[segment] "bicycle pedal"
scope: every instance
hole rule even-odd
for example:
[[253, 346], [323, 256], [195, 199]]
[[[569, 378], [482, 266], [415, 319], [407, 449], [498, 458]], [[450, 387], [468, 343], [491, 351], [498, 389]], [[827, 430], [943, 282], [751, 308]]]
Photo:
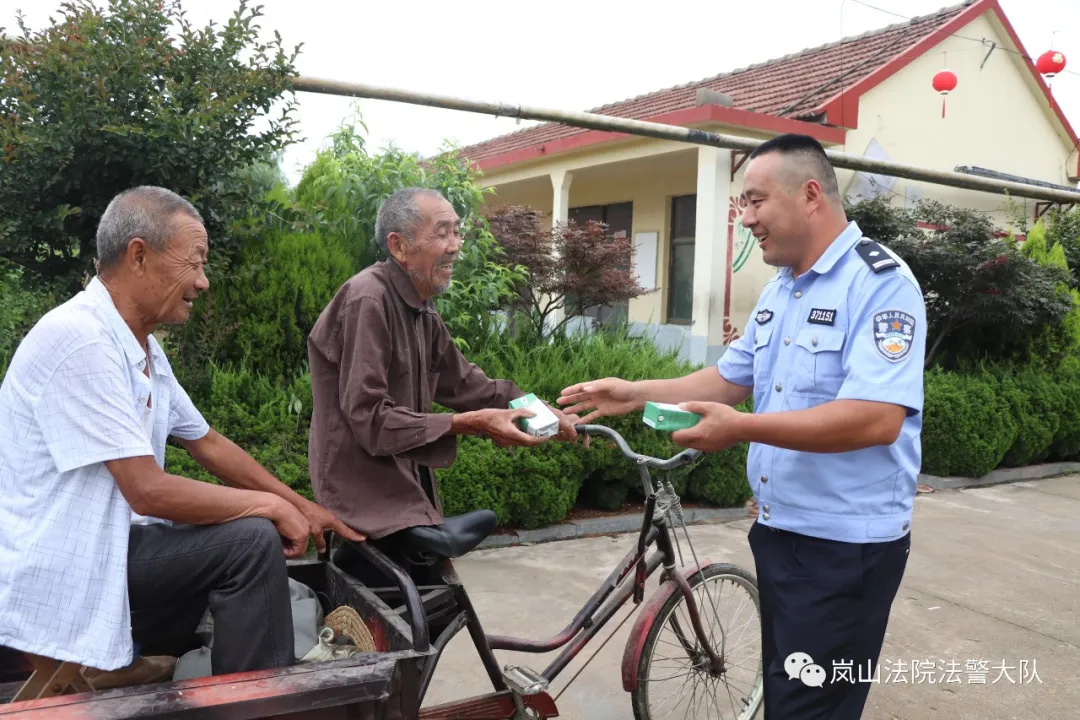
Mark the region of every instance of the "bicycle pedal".
[[502, 676], [512, 690], [524, 696], [534, 695], [546, 692], [549, 686], [549, 681], [533, 670], [522, 666], [506, 665]]

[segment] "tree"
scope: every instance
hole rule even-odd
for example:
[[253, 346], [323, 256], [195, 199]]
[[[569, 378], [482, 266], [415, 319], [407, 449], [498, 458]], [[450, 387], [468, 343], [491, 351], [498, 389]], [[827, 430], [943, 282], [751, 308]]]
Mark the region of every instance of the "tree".
[[982, 360], [1004, 359], [1023, 361], [1029, 359], [1036, 340], [1047, 332], [1063, 332], [1065, 320], [1074, 305], [1065, 285], [1069, 275], [1059, 267], [1041, 264], [1024, 255], [1010, 238], [999, 237], [989, 218], [977, 212], [925, 200], [912, 216], [930, 229], [899, 235], [886, 243], [910, 266], [924, 293], [928, 319], [927, 368], [939, 361], [947, 365], [969, 365]]
[[[504, 266], [501, 250], [476, 211], [484, 196], [473, 169], [463, 162], [453, 147], [428, 160], [393, 148], [371, 155], [363, 138], [349, 123], [334, 133], [330, 147], [320, 152], [306, 168], [294, 192], [279, 183], [234, 227], [243, 244], [225, 282], [214, 282], [196, 304], [190, 320], [175, 331], [174, 364], [195, 387], [210, 361], [223, 365], [249, 364], [273, 379], [293, 377], [307, 362], [306, 338], [321, 312], [347, 279], [384, 256], [372, 237], [378, 208], [390, 193], [410, 185], [437, 189], [452, 203], [462, 220], [463, 245], [450, 287], [435, 298], [436, 307], [459, 347], [467, 349], [482, 345], [497, 329], [497, 312], [525, 276], [523, 269]], [[272, 172], [272, 167], [259, 169], [257, 176]]]
[[[438, 190], [451, 204], [462, 220], [463, 245], [450, 287], [435, 298], [436, 306], [460, 348], [468, 348], [484, 342], [496, 329], [495, 311], [507, 302], [517, 284], [525, 278], [524, 270], [508, 260], [478, 211], [488, 190], [480, 186], [478, 171], [460, 156], [459, 148], [446, 142], [436, 156], [424, 158], [391, 146], [376, 154], [370, 153], [364, 138], [352, 124], [346, 123], [332, 136], [330, 147], [320, 152], [305, 170], [295, 190], [295, 203], [300, 220], [293, 229], [319, 230], [333, 238], [354, 257], [356, 272], [386, 256], [374, 239], [374, 227], [379, 206], [392, 192], [412, 185]], [[353, 123], [367, 130], [357, 115]]]
[[1033, 353], [1048, 366], [1056, 366], [1066, 354], [1075, 354], [1080, 348], [1080, 291], [1070, 285], [1072, 278], [1065, 244], [1052, 238], [1045, 223], [1040, 219], [1029, 231], [1020, 252], [1041, 266], [1055, 268], [1060, 271], [1064, 279], [1057, 287], [1058, 292], [1069, 296], [1072, 303], [1072, 309], [1066, 316], [1061, 327], [1048, 327], [1041, 337], [1036, 338], [1033, 345]]
[[1074, 288], [1080, 286], [1080, 205], [1054, 206], [1047, 215], [1047, 242], [1052, 246], [1058, 246], [1063, 249], [1072, 277], [1071, 283]]
[[884, 244], [888, 244], [898, 237], [908, 237], [917, 234], [918, 230], [916, 218], [912, 212], [904, 208], [893, 207], [890, 202], [891, 196], [888, 194], [850, 204], [845, 204], [845, 211], [849, 220], [856, 222], [864, 235]]
[[[525, 206], [505, 206], [492, 210], [487, 217], [492, 233], [505, 250], [510, 263], [528, 268], [529, 280], [520, 286], [511, 307], [528, 318], [537, 337], [557, 332], [573, 318], [582, 316], [588, 309], [640, 296], [647, 292], [639, 283], [632, 270], [633, 247], [629, 238], [613, 236], [605, 224], [594, 221], [581, 225], [573, 221], [557, 223], [550, 230], [544, 227], [544, 213]], [[548, 330], [548, 320], [559, 309], [564, 311], [564, 318]]]
[[95, 228], [109, 200], [122, 190], [141, 184], [162, 185], [188, 198], [204, 215], [217, 258], [228, 257], [236, 242], [230, 242], [229, 223], [236, 207], [245, 208], [251, 181], [240, 177], [247, 167], [269, 158], [293, 140], [293, 101], [281, 99], [295, 73], [293, 62], [300, 48], [287, 55], [278, 35], [269, 43], [258, 42], [257, 10], [249, 10], [244, 1], [223, 27], [193, 28], [177, 1], [109, 0], [107, 10], [81, 0], [63, 4], [58, 18], [40, 32], [31, 32], [19, 16], [20, 37], [0, 37], [0, 162], [0, 255], [44, 276], [63, 279], [70, 292], [78, 289], [93, 265]]

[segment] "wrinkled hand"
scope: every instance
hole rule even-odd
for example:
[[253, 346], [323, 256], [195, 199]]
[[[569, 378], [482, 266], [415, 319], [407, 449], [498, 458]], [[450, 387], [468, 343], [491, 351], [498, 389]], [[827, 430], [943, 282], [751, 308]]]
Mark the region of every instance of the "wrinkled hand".
[[273, 495], [273, 502], [272, 509], [268, 517], [273, 523], [278, 533], [281, 537], [285, 556], [291, 559], [303, 557], [307, 550], [310, 533], [307, 519], [297, 508], [287, 501]]
[[332, 513], [319, 505], [305, 499], [300, 510], [307, 521], [309, 534], [314, 541], [319, 553], [326, 551], [325, 531], [331, 531], [344, 538], [354, 542], [361, 542], [367, 539], [364, 535], [353, 530]]
[[641, 404], [632, 383], [618, 378], [609, 378], [577, 384], [564, 389], [557, 402], [561, 405], [572, 405], [564, 409], [565, 413], [578, 415], [587, 410], [591, 412], [580, 418], [579, 424], [587, 424], [600, 417], [623, 415], [641, 408]]
[[679, 404], [680, 409], [695, 413], [701, 416], [701, 420], [693, 427], [677, 431], [672, 434], [672, 440], [681, 447], [695, 449], [705, 452], [718, 452], [742, 442], [740, 424], [743, 414], [726, 404], [706, 402], [687, 402]]
[[[563, 411], [545, 402], [545, 404], [559, 420], [559, 430], [558, 434], [554, 436], [554, 440], [565, 442], [576, 442], [578, 434], [575, 426], [581, 424], [580, 418], [577, 415], [564, 413]], [[588, 439], [586, 435], [586, 447], [588, 444]]]
[[548, 439], [534, 437], [522, 431], [516, 423], [517, 419], [534, 417], [535, 413], [525, 408], [515, 409], [491, 409], [479, 411], [480, 415], [479, 431], [499, 447], [516, 446], [532, 447], [543, 443]]

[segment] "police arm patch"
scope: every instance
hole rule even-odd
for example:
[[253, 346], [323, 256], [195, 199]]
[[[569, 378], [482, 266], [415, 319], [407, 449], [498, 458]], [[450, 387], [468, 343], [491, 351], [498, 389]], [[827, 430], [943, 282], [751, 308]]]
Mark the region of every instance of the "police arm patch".
[[872, 319], [874, 344], [877, 351], [880, 355], [891, 362], [898, 362], [909, 356], [913, 345], [916, 320], [912, 315], [900, 310], [883, 310], [873, 314]]

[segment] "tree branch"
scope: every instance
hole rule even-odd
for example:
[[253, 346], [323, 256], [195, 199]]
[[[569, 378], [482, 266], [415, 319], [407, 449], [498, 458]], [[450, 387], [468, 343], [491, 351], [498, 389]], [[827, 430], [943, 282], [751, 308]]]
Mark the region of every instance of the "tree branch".
[[946, 324], [937, 337], [931, 348], [927, 353], [926, 359], [924, 363], [924, 370], [931, 367], [941, 345], [945, 338], [951, 330], [955, 322], [956, 316], [955, 311], [949, 318]]

